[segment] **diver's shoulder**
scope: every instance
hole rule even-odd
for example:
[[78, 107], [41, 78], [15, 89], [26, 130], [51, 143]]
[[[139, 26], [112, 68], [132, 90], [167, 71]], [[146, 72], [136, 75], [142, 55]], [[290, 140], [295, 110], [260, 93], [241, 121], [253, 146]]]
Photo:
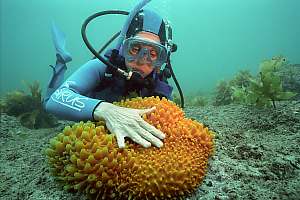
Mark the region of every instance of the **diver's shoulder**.
[[84, 65], [88, 65], [88, 66], [97, 68], [102, 69], [106, 69], [107, 66], [102, 62], [98, 59], [94, 59], [87, 61], [88, 62]]
[[97, 71], [101, 73], [104, 73], [105, 72], [107, 67], [104, 63], [97, 59], [93, 59], [88, 61], [84, 64], [83, 68], [90, 71], [91, 70], [95, 72], [97, 72]]

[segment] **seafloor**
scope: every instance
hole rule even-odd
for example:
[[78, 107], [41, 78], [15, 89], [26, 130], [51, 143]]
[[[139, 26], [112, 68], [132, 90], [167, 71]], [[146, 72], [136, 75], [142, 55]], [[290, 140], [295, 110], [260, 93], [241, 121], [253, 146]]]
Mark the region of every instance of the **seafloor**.
[[[263, 200], [285, 200], [300, 200], [300, 101], [292, 101], [279, 104], [277, 109], [270, 108], [260, 109], [238, 105], [195, 107], [189, 107], [185, 109], [187, 117], [196, 119], [203, 123], [216, 132], [216, 154], [210, 159], [207, 174], [201, 186], [190, 196], [184, 199], [197, 199], [220, 200], [226, 199]], [[64, 200], [86, 199], [83, 195], [64, 191], [49, 173], [49, 169], [42, 151], [48, 144], [50, 138], [54, 137], [64, 126], [71, 122], [60, 121], [60, 126], [52, 129], [46, 129], [32, 130], [22, 127], [16, 118], [1, 113], [0, 146], [1, 150], [0, 159], [0, 199]]]

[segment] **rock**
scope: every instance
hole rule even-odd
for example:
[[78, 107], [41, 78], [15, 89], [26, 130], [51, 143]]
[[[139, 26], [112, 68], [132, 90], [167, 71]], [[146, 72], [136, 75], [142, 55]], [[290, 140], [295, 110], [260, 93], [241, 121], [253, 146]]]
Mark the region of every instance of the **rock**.
[[1, 123], [0, 130], [0, 138], [2, 139], [6, 139], [12, 136], [12, 134], [16, 133], [20, 133], [20, 127], [22, 127], [19, 120], [15, 117], [7, 115], [7, 114], [2, 112], [0, 115], [0, 125]]
[[289, 91], [297, 93], [298, 94], [294, 97], [292, 98], [295, 100], [300, 100], [300, 64], [289, 64], [280, 68], [278, 73], [281, 78], [283, 82], [283, 88], [285, 91]]

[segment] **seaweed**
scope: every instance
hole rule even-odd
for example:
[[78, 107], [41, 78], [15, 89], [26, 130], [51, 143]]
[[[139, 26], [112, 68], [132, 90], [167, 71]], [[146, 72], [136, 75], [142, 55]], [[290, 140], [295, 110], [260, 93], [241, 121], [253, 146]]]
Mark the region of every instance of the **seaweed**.
[[12, 116], [18, 117], [22, 125], [26, 127], [31, 129], [46, 128], [53, 127], [57, 125], [57, 119], [52, 115], [48, 113], [44, 110], [42, 96], [42, 90], [40, 89], [40, 85], [38, 81], [35, 81], [31, 84], [24, 82], [29, 90], [29, 93], [19, 90], [17, 90], [7, 93], [1, 103], [1, 112], [4, 112]]
[[249, 70], [240, 70], [230, 82], [230, 85], [233, 86], [241, 88], [244, 87], [248, 87], [250, 84], [250, 80], [254, 78], [253, 77], [251, 74]]
[[282, 56], [276, 56], [269, 60], [263, 61], [260, 65], [260, 70], [256, 78], [250, 78], [249, 86], [243, 87], [232, 86], [233, 92], [233, 99], [238, 102], [249, 105], [253, 105], [261, 107], [269, 106], [273, 105], [273, 108], [276, 108], [276, 101], [287, 100], [291, 98], [297, 94], [292, 92], [287, 91], [283, 91], [282, 85], [282, 81], [276, 73], [281, 67], [285, 66], [286, 62], [286, 58]]
[[207, 105], [208, 103], [208, 101], [206, 97], [202, 96], [193, 96], [195, 97], [191, 97], [187, 103], [189, 104], [187, 105], [193, 106], [202, 107]]
[[232, 103], [232, 97], [231, 99], [232, 93], [231, 85], [230, 81], [223, 80], [219, 82], [216, 88], [215, 101], [214, 99], [213, 105], [218, 106], [222, 105], [226, 105]]

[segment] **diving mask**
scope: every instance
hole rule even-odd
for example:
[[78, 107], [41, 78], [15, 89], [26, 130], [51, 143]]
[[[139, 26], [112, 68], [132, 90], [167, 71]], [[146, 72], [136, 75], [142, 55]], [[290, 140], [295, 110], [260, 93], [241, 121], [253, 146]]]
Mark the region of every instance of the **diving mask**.
[[155, 67], [159, 67], [167, 61], [167, 51], [166, 47], [159, 43], [154, 41], [145, 39], [141, 37], [135, 36], [137, 37], [132, 37], [125, 40], [123, 46], [123, 55], [125, 58], [125, 62], [130, 62], [137, 61], [144, 64], [149, 64]]

